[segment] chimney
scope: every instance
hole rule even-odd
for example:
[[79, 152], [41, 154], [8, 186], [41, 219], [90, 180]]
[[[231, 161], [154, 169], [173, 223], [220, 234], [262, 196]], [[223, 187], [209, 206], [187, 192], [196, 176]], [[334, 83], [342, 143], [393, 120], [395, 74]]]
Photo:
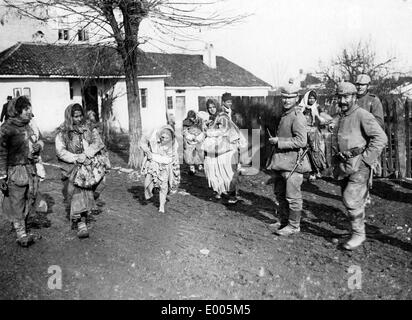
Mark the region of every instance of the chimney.
[[45, 42], [45, 37], [44, 33], [40, 30], [36, 32], [32, 35], [32, 41], [35, 42]]
[[205, 46], [205, 50], [203, 54], [203, 63], [207, 65], [209, 68], [216, 69], [216, 56], [214, 50], [213, 44], [208, 44]]

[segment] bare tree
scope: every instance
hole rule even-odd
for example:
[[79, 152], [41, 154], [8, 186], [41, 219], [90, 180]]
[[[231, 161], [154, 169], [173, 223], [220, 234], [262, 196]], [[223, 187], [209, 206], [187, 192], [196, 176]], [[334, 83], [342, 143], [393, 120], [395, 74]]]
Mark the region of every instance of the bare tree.
[[[129, 153], [129, 167], [138, 168], [140, 164], [140, 155], [138, 147], [138, 142], [142, 132], [138, 79], [139, 71], [137, 67], [139, 45], [150, 40], [164, 41], [165, 35], [182, 39], [190, 37], [190, 33], [185, 31], [193, 28], [214, 27], [221, 27], [243, 20], [247, 15], [222, 16], [217, 8], [226, 0], [196, 0], [192, 1], [186, 0], [57, 0], [3, 0], [7, 8], [21, 15], [45, 22], [57, 17], [52, 15], [57, 11], [60, 18], [81, 17], [82, 26], [93, 25], [96, 29], [96, 34], [104, 34], [100, 39], [101, 41], [111, 39], [122, 58], [124, 68], [128, 103], [130, 148]], [[156, 39], [140, 35], [140, 27], [143, 19], [148, 19], [157, 33]], [[1, 23], [5, 21], [3, 16]]]
[[341, 81], [349, 81], [354, 83], [358, 74], [367, 74], [370, 76], [376, 87], [380, 92], [383, 90], [390, 90], [388, 86], [392, 81], [387, 80], [390, 78], [393, 71], [393, 62], [395, 61], [395, 57], [390, 57], [383, 60], [377, 60], [376, 52], [373, 48], [370, 42], [360, 41], [347, 48], [343, 48], [342, 51], [325, 66], [320, 66], [322, 74], [325, 76], [324, 81], [327, 89], [333, 91], [337, 83]]

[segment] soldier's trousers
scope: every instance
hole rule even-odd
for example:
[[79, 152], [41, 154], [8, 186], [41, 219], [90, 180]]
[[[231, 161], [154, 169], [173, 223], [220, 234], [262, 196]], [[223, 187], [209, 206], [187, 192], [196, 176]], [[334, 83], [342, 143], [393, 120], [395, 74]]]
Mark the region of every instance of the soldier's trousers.
[[293, 211], [298, 211], [302, 210], [303, 199], [302, 198], [301, 186], [303, 182], [303, 174], [295, 172], [292, 175], [287, 181], [286, 178], [290, 173], [287, 171], [275, 171], [274, 180], [274, 191], [276, 198], [279, 203], [280, 208], [284, 210], [288, 208]]
[[369, 190], [368, 181], [369, 183], [370, 171], [371, 169], [362, 161], [358, 171], [354, 173], [342, 180], [341, 185], [342, 190], [343, 202], [348, 212], [348, 214], [351, 219], [364, 218], [364, 214], [365, 206]]

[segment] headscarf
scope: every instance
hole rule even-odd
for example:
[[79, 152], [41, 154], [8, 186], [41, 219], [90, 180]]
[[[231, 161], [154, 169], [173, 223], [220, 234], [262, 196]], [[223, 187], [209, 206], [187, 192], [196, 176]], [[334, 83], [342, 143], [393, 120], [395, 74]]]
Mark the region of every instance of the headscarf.
[[[84, 111], [81, 105], [77, 103], [73, 103], [68, 106], [65, 111], [64, 115], [65, 121], [58, 127], [57, 132], [62, 134], [62, 137], [66, 144], [66, 146], [70, 144], [73, 138], [73, 134], [82, 135], [85, 140], [90, 144], [93, 138], [92, 135], [92, 128], [89, 129], [85, 121], [84, 116]], [[78, 125], [73, 124], [73, 115], [75, 111], [79, 111], [83, 112], [83, 121]]]
[[172, 126], [168, 125], [163, 125], [160, 129], [154, 130], [150, 136], [149, 141], [150, 148], [153, 153], [159, 153], [160, 141], [160, 135], [162, 131], [166, 129], [170, 131], [172, 135], [172, 146], [173, 150], [177, 155], [178, 149], [178, 143], [176, 139], [175, 132]]
[[17, 100], [21, 97], [17, 97], [8, 102], [7, 111], [7, 113], [9, 117], [8, 121], [18, 126], [23, 126], [29, 123], [30, 121], [30, 119], [26, 120], [21, 119], [20, 114], [16, 109], [16, 104]]
[[301, 108], [302, 112], [304, 112], [306, 108], [310, 109], [311, 110], [312, 118], [312, 123], [308, 125], [314, 125], [317, 118], [321, 120], [322, 120], [319, 115], [317, 99], [313, 105], [309, 106], [308, 102], [309, 98], [310, 95], [315, 97], [316, 100], [317, 98], [317, 96], [315, 91], [311, 90], [307, 92], [306, 92], [299, 105]]
[[[213, 99], [208, 99], [206, 102], [206, 110], [209, 115], [209, 120], [214, 120], [221, 111], [221, 109], [217, 101]], [[210, 104], [214, 104], [216, 108], [216, 113], [212, 115], [213, 114], [210, 114], [208, 106]]]
[[84, 117], [84, 111], [81, 105], [77, 103], [73, 103], [68, 106], [65, 110], [64, 117], [64, 122], [59, 126], [58, 131], [68, 133], [74, 131], [81, 133], [85, 131], [86, 129], [85, 123], [85, 119], [83, 118], [83, 122], [77, 125], [73, 125], [73, 115], [75, 111], [80, 111], [83, 113], [83, 117]]
[[185, 127], [189, 127], [197, 123], [198, 121], [197, 116], [195, 111], [191, 110], [189, 110], [187, 114], [187, 116], [185, 120], [184, 118], [183, 125]]

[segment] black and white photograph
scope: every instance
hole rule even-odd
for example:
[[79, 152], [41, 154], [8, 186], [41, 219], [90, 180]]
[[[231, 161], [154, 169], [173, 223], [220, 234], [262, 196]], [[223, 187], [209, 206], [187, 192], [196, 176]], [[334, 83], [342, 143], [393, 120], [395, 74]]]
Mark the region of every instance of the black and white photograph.
[[290, 300], [412, 300], [412, 0], [0, 0], [0, 300], [118, 300], [157, 301], [150, 318], [175, 317], [182, 319], [195, 317], [252, 316], [260, 312], [253, 301]]

